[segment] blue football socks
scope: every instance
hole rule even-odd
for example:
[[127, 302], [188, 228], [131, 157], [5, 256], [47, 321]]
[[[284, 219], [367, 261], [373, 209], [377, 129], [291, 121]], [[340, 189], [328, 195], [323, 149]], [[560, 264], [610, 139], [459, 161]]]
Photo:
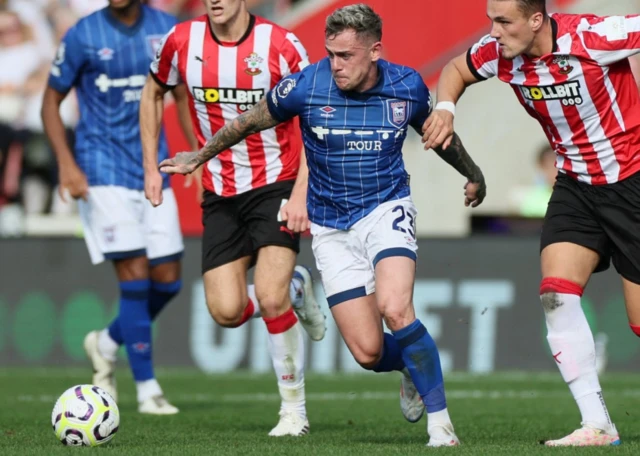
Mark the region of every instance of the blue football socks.
[[442, 371], [437, 347], [433, 339], [419, 319], [404, 328], [393, 333], [402, 351], [402, 357], [410, 373], [415, 386], [423, 400], [428, 412], [431, 413], [446, 409], [446, 402]]

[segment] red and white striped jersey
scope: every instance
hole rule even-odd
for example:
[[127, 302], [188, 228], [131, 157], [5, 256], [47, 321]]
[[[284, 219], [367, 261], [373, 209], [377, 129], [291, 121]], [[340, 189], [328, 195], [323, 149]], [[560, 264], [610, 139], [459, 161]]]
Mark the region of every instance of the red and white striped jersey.
[[531, 116], [538, 120], [557, 154], [556, 166], [559, 170], [580, 181], [594, 185], [612, 183], [626, 178], [640, 170], [640, 97], [629, 66], [628, 57], [640, 52], [640, 15], [601, 17], [593, 15], [552, 14], [553, 52], [536, 59], [522, 55], [510, 61], [501, 56], [500, 47], [495, 39], [486, 36], [468, 50], [467, 65], [478, 80], [495, 76], [511, 85], [520, 102]]
[[[307, 52], [295, 35], [279, 26], [259, 17], [251, 16], [250, 26], [244, 36], [236, 43], [221, 43], [215, 36], [206, 15], [176, 25], [164, 38], [151, 66], [151, 74], [158, 83], [171, 87], [183, 82], [188, 86], [191, 115], [200, 147], [227, 123], [252, 107], [282, 78], [299, 71], [309, 64]], [[301, 149], [299, 141], [292, 141], [295, 128], [292, 120], [265, 131], [254, 134], [210, 160], [203, 170], [203, 186], [208, 190], [224, 197], [232, 196], [279, 181], [294, 180], [297, 176]]]

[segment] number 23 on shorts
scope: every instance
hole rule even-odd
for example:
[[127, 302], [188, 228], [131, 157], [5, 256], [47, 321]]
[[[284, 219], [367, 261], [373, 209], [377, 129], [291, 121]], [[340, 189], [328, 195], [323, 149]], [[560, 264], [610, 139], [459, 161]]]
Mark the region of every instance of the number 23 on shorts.
[[415, 234], [416, 230], [416, 216], [409, 211], [405, 209], [402, 205], [397, 205], [391, 212], [397, 215], [392, 224], [392, 229], [403, 233], [408, 234], [415, 240], [416, 238]]

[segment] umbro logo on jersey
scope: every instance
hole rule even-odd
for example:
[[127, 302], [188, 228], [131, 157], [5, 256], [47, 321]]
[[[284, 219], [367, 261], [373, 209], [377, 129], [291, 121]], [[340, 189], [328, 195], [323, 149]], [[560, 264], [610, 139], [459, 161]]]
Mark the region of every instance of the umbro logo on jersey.
[[333, 114], [336, 110], [336, 109], [328, 105], [321, 108], [319, 108], [322, 112], [321, 117], [330, 118], [334, 117], [333, 116]]
[[557, 100], [561, 101], [563, 105], [568, 106], [579, 105], [583, 103], [583, 100], [580, 94], [580, 89], [581, 87], [579, 81], [574, 81], [562, 84], [546, 86], [532, 87], [520, 87], [520, 90], [524, 98], [531, 101], [544, 101]]
[[245, 90], [232, 88], [211, 88], [193, 87], [192, 92], [194, 99], [203, 103], [222, 103], [237, 104], [240, 111], [245, 111], [251, 108], [263, 97], [265, 93], [264, 89]]
[[114, 50], [105, 47], [97, 51], [98, 56], [100, 60], [105, 61], [111, 60], [113, 58]]

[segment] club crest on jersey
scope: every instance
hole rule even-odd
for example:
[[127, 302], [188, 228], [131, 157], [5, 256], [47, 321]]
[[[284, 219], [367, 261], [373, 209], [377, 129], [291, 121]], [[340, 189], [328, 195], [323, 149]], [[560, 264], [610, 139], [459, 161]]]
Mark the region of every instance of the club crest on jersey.
[[263, 60], [257, 53], [253, 52], [245, 58], [244, 57], [244, 61], [247, 65], [247, 68], [243, 71], [247, 74], [251, 76], [256, 76], [262, 73], [259, 67]]
[[152, 60], [155, 58], [159, 58], [159, 54], [161, 47], [163, 35], [148, 35], [146, 38], [147, 52], [149, 56]]
[[109, 48], [105, 47], [97, 51], [98, 56], [101, 61], [105, 61], [112, 60], [114, 52], [115, 51]]
[[388, 107], [388, 111], [391, 115], [390, 119], [389, 119], [392, 124], [398, 126], [402, 126], [406, 119], [406, 113], [407, 101], [397, 101], [387, 100]]
[[571, 66], [569, 62], [570, 56], [566, 55], [559, 55], [553, 59], [552, 63], [559, 66], [559, 74], [565, 75], [569, 74], [573, 70], [573, 66]]

